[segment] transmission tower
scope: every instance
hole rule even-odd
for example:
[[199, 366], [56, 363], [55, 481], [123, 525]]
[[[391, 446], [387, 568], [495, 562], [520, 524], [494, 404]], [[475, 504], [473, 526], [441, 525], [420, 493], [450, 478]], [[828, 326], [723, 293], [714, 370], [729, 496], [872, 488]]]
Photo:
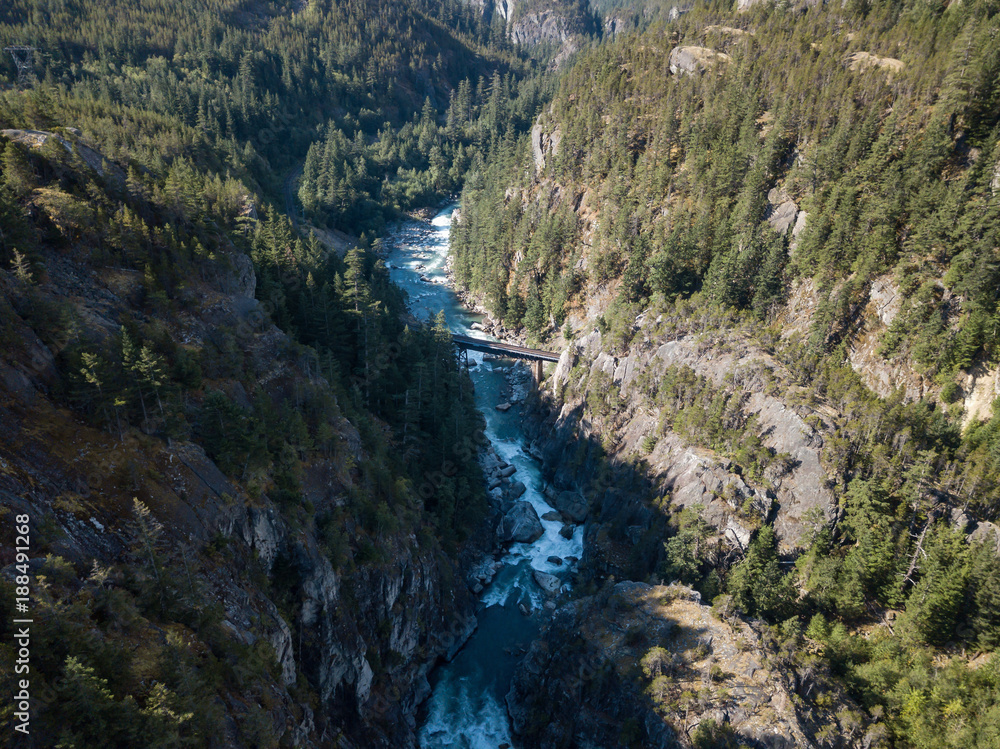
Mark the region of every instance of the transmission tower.
[[34, 55], [36, 48], [30, 46], [20, 45], [5, 47], [4, 51], [10, 53], [14, 61], [18, 71], [18, 84], [23, 85], [31, 81], [34, 77]]

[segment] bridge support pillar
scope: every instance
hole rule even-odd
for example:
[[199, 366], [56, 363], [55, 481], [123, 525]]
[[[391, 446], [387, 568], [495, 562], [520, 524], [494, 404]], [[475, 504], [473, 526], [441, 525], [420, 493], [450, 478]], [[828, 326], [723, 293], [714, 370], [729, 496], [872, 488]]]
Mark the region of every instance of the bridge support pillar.
[[538, 389], [543, 379], [543, 360], [537, 359], [532, 361], [531, 367], [532, 369], [533, 381], [535, 389]]

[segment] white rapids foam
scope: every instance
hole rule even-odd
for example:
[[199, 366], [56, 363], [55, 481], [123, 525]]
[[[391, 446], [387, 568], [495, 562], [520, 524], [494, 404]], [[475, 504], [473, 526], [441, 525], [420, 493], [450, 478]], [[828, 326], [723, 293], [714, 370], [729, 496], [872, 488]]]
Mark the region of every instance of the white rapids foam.
[[472, 680], [465, 678], [454, 680], [450, 673], [445, 673], [437, 685], [428, 703], [428, 716], [419, 736], [421, 749], [496, 749], [499, 745], [512, 743], [505, 710], [489, 692], [479, 689]]

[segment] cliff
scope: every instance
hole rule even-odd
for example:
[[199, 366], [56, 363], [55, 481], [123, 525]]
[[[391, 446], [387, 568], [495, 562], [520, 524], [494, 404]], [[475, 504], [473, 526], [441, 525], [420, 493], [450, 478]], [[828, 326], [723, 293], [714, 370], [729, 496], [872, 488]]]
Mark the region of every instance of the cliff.
[[781, 645], [764, 629], [702, 603], [697, 592], [682, 586], [658, 586], [621, 581], [592, 596], [577, 599], [555, 611], [541, 639], [535, 642], [520, 665], [507, 698], [514, 729], [528, 748], [549, 749], [577, 740], [581, 746], [640, 746], [661, 749], [697, 746], [835, 747], [852, 746], [861, 733], [854, 724], [858, 711], [840, 691], [830, 695], [825, 709], [812, 706], [804, 699], [819, 683], [828, 686], [828, 677], [814, 671], [806, 678], [780, 654]]

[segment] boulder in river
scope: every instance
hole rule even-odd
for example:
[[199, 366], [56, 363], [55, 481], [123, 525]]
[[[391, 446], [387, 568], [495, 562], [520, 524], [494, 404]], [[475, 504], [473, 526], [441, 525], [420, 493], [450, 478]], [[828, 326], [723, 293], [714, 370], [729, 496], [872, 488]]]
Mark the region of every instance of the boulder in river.
[[496, 405], [496, 410], [503, 412], [508, 411], [513, 405], [509, 402], [504, 402]]
[[567, 522], [560, 531], [560, 535], [567, 540], [572, 538], [575, 531], [575, 526]]
[[519, 481], [516, 481], [511, 485], [510, 490], [510, 494], [514, 499], [519, 498], [526, 493], [526, 487], [524, 483]]
[[518, 501], [506, 513], [502, 519], [498, 529], [498, 534], [502, 542], [532, 543], [543, 535], [544, 529], [533, 506], [528, 501]]
[[541, 520], [559, 522], [563, 522], [563, 518], [561, 514], [555, 510], [551, 510], [541, 515]]
[[549, 556], [547, 559], [548, 563], [560, 566], [563, 564], [563, 560], [557, 556]]
[[550, 595], [554, 595], [558, 593], [561, 586], [561, 582], [558, 577], [538, 570], [533, 570], [533, 576], [535, 581], [544, 592]]
[[508, 478], [514, 474], [517, 470], [516, 466], [508, 465], [501, 469], [498, 474], [500, 478]]

